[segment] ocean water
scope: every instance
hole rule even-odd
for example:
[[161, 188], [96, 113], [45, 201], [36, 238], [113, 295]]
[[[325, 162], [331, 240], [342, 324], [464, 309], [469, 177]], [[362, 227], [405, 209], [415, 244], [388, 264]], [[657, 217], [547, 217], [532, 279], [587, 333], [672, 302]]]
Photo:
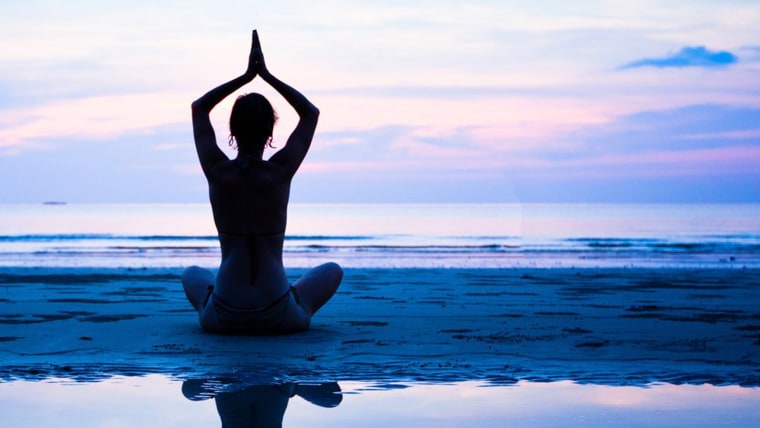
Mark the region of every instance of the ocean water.
[[[291, 204], [284, 253], [286, 267], [308, 267], [331, 259], [347, 267], [621, 267], [760, 267], [760, 204], [681, 205], [677, 204], [506, 204]], [[209, 204], [0, 204], [0, 267], [179, 267], [195, 264], [208, 267], [218, 267], [220, 254]]]

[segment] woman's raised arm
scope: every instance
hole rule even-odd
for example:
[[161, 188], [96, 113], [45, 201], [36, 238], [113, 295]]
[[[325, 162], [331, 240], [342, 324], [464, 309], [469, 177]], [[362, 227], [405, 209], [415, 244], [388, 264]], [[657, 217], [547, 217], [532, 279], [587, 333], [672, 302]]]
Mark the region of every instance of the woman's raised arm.
[[254, 29], [251, 49], [247, 69], [242, 75], [211, 90], [192, 103], [192, 121], [196, 148], [203, 171], [207, 175], [211, 167], [219, 162], [228, 159], [217, 145], [215, 133], [211, 124], [209, 114], [214, 107], [225, 98], [246, 84], [252, 81], [256, 75], [254, 60], [254, 45], [259, 40]]
[[257, 32], [254, 29], [252, 53], [254, 72], [258, 75], [281, 95], [294, 109], [299, 117], [299, 121], [288, 139], [285, 147], [274, 155], [270, 160], [284, 165], [293, 175], [299, 167], [309, 148], [318, 122], [319, 110], [303, 95], [295, 89], [277, 78], [267, 69]]

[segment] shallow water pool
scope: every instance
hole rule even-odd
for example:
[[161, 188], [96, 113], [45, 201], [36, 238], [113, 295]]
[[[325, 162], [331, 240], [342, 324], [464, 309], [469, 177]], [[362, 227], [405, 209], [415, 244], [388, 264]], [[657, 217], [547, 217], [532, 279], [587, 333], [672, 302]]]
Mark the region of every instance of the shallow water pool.
[[0, 407], [3, 427], [119, 427], [126, 426], [175, 427], [219, 427], [224, 420], [225, 427], [282, 426], [288, 427], [381, 426], [476, 426], [580, 427], [593, 426], [637, 427], [760, 426], [760, 388], [733, 386], [652, 384], [644, 386], [614, 386], [579, 384], [569, 381], [546, 383], [520, 382], [508, 386], [474, 382], [460, 382], [448, 384], [337, 382], [285, 383], [278, 385], [251, 385], [231, 379], [196, 379], [182, 380], [160, 375], [134, 377], [117, 376], [98, 382], [78, 382], [63, 378], [33, 381], [20, 380], [0, 383]]

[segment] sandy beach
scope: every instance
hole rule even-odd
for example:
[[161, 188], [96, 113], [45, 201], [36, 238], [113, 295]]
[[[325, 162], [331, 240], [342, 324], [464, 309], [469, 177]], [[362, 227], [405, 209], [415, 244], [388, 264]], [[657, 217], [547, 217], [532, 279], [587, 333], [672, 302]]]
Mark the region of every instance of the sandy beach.
[[636, 385], [654, 382], [760, 386], [760, 269], [347, 269], [343, 285], [334, 299], [315, 317], [311, 331], [284, 337], [214, 336], [202, 332], [179, 284], [179, 269], [38, 269], [8, 268], [0, 271], [0, 379], [37, 379], [62, 375], [81, 380], [94, 380], [116, 374], [162, 373], [180, 377], [235, 376], [251, 378], [251, 382], [302, 381], [330, 379], [375, 381], [396, 380], [435, 382], [482, 380], [504, 385], [521, 380], [546, 381], [571, 380], [583, 383]]

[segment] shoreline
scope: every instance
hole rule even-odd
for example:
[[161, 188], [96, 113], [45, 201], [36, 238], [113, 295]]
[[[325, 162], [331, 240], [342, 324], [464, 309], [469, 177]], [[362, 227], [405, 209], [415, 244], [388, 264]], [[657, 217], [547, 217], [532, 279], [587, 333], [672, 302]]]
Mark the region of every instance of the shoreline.
[[[435, 268], [347, 268], [342, 286], [334, 298], [315, 317], [310, 331], [294, 335], [271, 337], [218, 336], [203, 333], [178, 281], [182, 269], [160, 268], [0, 268], [0, 380], [43, 379], [64, 376], [91, 382], [112, 375], [141, 375], [160, 373], [178, 377], [252, 377], [262, 382], [332, 380], [445, 382], [475, 380], [507, 385], [520, 381], [569, 381], [616, 385], [643, 385], [660, 382], [671, 383], [760, 386], [760, 268], [662, 268], [512, 268], [490, 269]], [[291, 269], [289, 273], [294, 280], [304, 269]]]

